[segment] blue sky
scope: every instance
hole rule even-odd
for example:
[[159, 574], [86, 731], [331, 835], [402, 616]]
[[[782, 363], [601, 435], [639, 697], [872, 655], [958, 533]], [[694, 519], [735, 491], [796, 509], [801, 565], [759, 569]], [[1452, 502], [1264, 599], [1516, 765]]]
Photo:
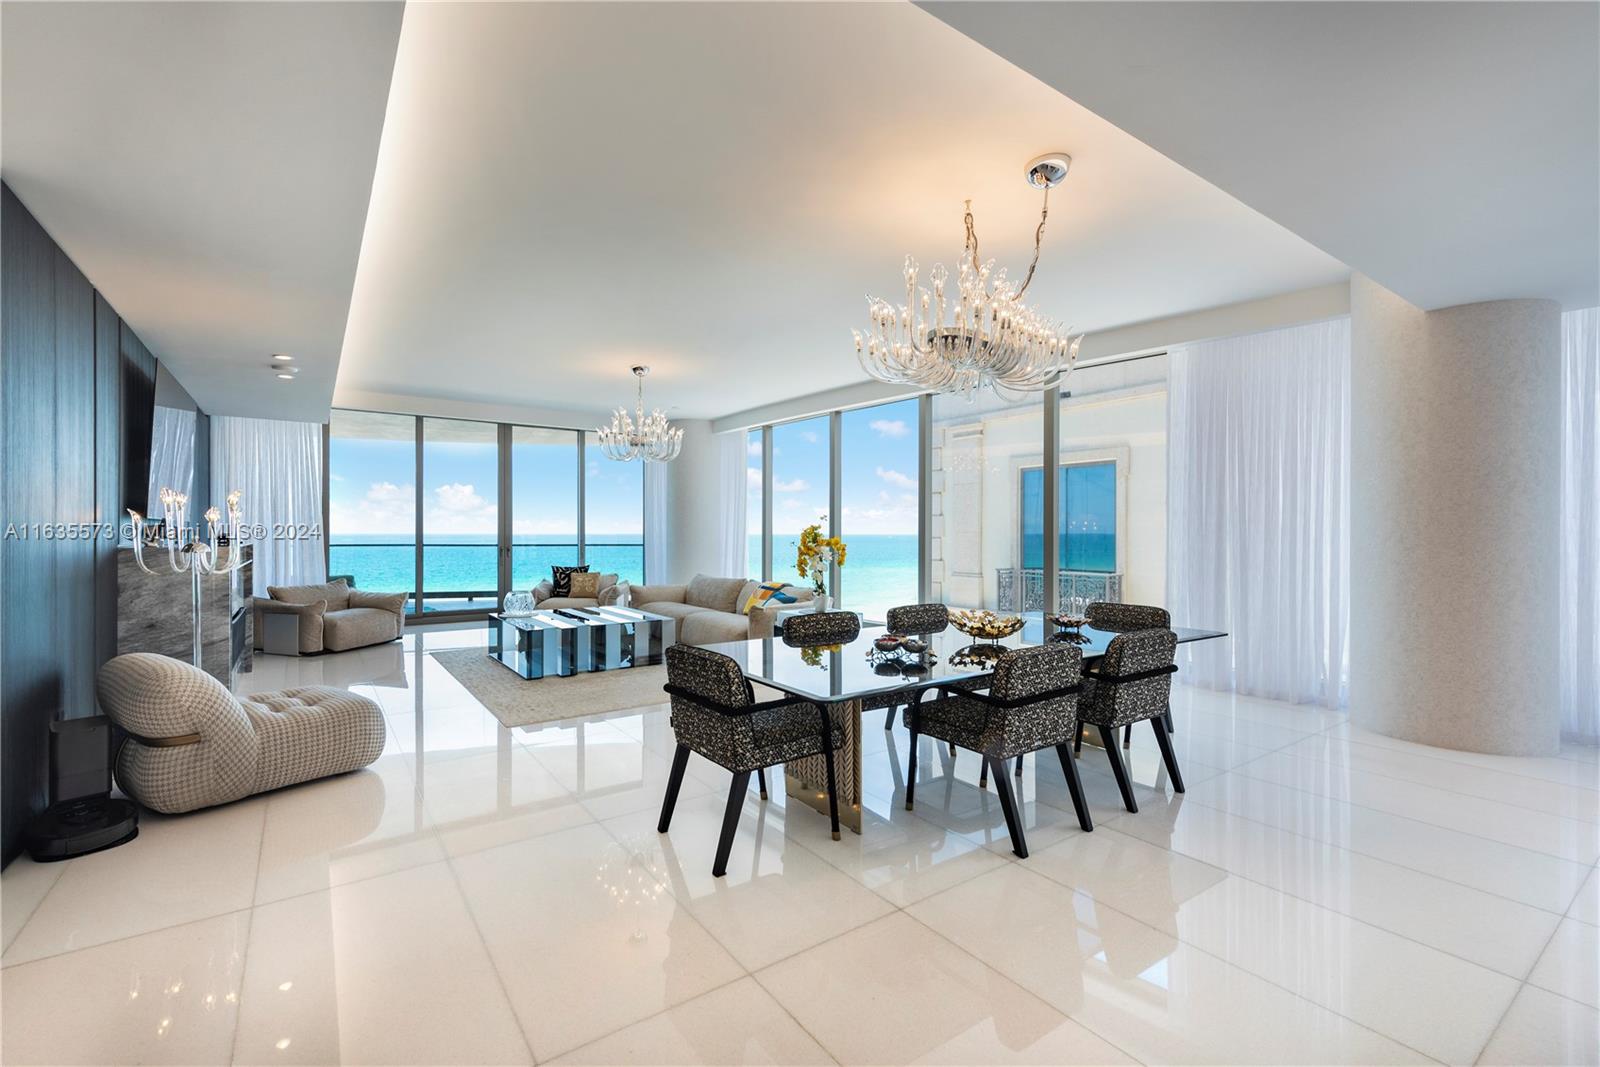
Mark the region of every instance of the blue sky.
[[[334, 436], [331, 442], [331, 533], [404, 535], [408, 541], [414, 530], [415, 485], [414, 446], [410, 440], [361, 440]], [[489, 441], [424, 442], [424, 529], [427, 534], [482, 534], [492, 541], [497, 529], [496, 445]], [[523, 430], [517, 436], [561, 440], [561, 444], [513, 441], [513, 531], [516, 536], [555, 540], [572, 539], [576, 530], [576, 434]], [[587, 528], [591, 536], [642, 532], [642, 463], [613, 463], [590, 449], [586, 475]], [[495, 427], [485, 423], [491, 437]]]
[[[915, 534], [917, 529], [917, 400], [910, 399], [890, 404], [848, 411], [842, 415], [842, 532], [847, 540], [851, 534]], [[823, 417], [773, 427], [774, 536], [792, 536], [827, 513], [829, 464], [828, 417]], [[750, 532], [759, 533], [761, 459], [758, 434], [750, 439]]]

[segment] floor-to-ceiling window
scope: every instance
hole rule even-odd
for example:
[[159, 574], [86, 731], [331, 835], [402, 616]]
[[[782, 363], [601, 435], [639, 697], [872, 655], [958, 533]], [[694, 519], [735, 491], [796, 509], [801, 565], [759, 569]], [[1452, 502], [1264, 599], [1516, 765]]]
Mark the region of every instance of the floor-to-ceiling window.
[[[350, 576], [356, 588], [380, 592], [404, 592], [413, 596], [416, 585], [416, 489], [416, 420], [413, 416], [339, 410], [331, 413], [329, 428], [329, 574]], [[406, 610], [416, 610], [413, 600]]]
[[511, 483], [512, 589], [527, 591], [550, 576], [552, 566], [576, 566], [579, 558], [578, 487], [578, 431], [515, 426], [511, 427]]
[[644, 581], [643, 464], [607, 461], [578, 431], [426, 416], [335, 410], [328, 425], [329, 571], [352, 576], [357, 589], [411, 593], [408, 614], [493, 611], [506, 590], [529, 590], [550, 576], [550, 567], [587, 562], [593, 571], [612, 572], [634, 583]]
[[637, 584], [645, 581], [644, 564], [643, 461], [623, 462], [607, 460], [591, 440], [585, 452], [585, 562], [593, 572], [617, 573], [619, 580]]
[[918, 399], [912, 398], [883, 405], [849, 410], [841, 413], [840, 530], [849, 552], [840, 579], [841, 603], [874, 619], [882, 619], [890, 607], [918, 602], [918, 541], [919, 466]]
[[830, 489], [830, 417], [821, 416], [774, 426], [772, 432], [773, 547], [772, 552], [774, 577], [804, 585], [795, 567], [799, 535], [807, 525], [821, 523], [824, 535], [828, 532]]
[[[950, 605], [1012, 611], [1042, 607], [1044, 575], [1042, 556], [1043, 510], [1039, 511], [1035, 545], [1039, 565], [1030, 566], [1029, 543], [1025, 535], [1025, 473], [1042, 469], [1044, 452], [1043, 404], [1040, 394], [1012, 402], [984, 389], [969, 400], [959, 395], [937, 394], [932, 401], [932, 530], [930, 590], [932, 598]], [[1043, 506], [1042, 485], [1036, 495], [1038, 508]]]
[[423, 418], [422, 423], [423, 611], [487, 610], [497, 603], [499, 543], [498, 482], [499, 457], [497, 424], [453, 419]]
[[764, 488], [763, 468], [764, 463], [763, 432], [760, 428], [749, 431], [747, 438], [746, 540], [747, 546], [746, 575], [760, 576], [764, 581], [772, 576], [763, 573], [763, 540]]

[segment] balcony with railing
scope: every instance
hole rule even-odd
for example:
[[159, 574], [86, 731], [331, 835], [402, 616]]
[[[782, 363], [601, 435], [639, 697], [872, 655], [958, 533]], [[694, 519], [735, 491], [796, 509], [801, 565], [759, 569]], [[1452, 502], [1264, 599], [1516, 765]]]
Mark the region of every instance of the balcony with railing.
[[[444, 542], [423, 541], [423, 613], [490, 610], [498, 604], [498, 546], [494, 541]], [[416, 613], [416, 545], [412, 542], [389, 541], [333, 542], [329, 547], [329, 575], [349, 575], [354, 587], [373, 592], [404, 592], [412, 599], [407, 612]], [[579, 554], [577, 542], [512, 544], [512, 589], [528, 590], [550, 576], [551, 565], [576, 565]], [[593, 571], [618, 574], [627, 581], [640, 582], [643, 575], [644, 545], [640, 542], [591, 542], [585, 548], [585, 558]]]
[[[1038, 611], [1044, 609], [1045, 575], [1041, 568], [996, 568], [996, 602], [998, 611]], [[1063, 603], [1070, 597], [1085, 597], [1093, 600], [1118, 602], [1122, 600], [1122, 573], [1079, 571], [1059, 571], [1057, 604]]]

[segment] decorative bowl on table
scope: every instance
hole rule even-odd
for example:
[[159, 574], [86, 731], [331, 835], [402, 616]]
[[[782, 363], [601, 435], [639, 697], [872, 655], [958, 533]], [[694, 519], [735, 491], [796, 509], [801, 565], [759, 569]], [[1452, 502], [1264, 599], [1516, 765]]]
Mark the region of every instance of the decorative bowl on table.
[[914, 654], [918, 654], [928, 651], [928, 646], [922, 641], [917, 638], [908, 636], [900, 639], [900, 646], [904, 651]]
[[528, 592], [513, 591], [506, 594], [502, 606], [502, 614], [509, 616], [529, 616], [535, 611], [535, 603], [532, 594]]
[[953, 609], [949, 611], [950, 622], [961, 632], [975, 638], [993, 641], [1015, 634], [1024, 627], [1023, 617], [1015, 615], [999, 615], [989, 610], [970, 610]]
[[995, 644], [979, 642], [965, 647], [950, 655], [949, 663], [952, 667], [986, 669], [992, 667], [1007, 650]]
[[1077, 630], [1088, 624], [1087, 618], [1081, 615], [1063, 612], [1058, 612], [1047, 616], [1048, 620], [1057, 627], [1070, 630]]
[[881, 652], [892, 652], [900, 650], [903, 645], [902, 637], [891, 634], [885, 634], [876, 638], [873, 643], [875, 648]]

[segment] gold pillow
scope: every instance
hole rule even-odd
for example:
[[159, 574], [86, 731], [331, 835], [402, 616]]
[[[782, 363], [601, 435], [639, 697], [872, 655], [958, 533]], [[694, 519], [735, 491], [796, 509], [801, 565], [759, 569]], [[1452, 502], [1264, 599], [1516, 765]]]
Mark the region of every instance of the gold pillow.
[[571, 581], [570, 595], [575, 598], [598, 598], [600, 580], [602, 575], [596, 572], [577, 572], [570, 575]]

